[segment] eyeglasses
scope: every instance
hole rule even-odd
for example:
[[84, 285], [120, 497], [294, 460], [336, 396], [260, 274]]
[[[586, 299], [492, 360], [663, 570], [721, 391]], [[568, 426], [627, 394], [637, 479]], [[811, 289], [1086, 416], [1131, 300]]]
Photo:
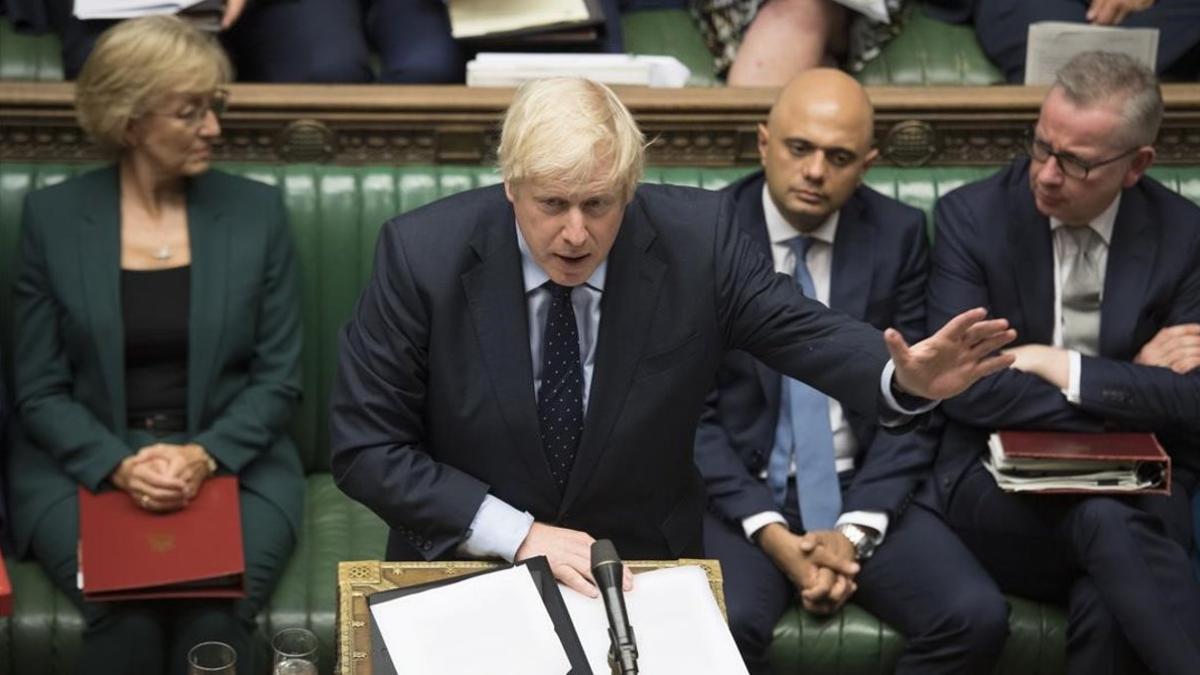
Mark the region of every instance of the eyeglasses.
[[206, 96], [189, 101], [185, 106], [176, 112], [168, 113], [149, 112], [150, 115], [170, 117], [180, 120], [189, 128], [196, 128], [202, 125], [210, 111], [219, 119], [224, 113], [228, 104], [229, 92], [224, 89], [216, 89]]
[[1028, 139], [1028, 150], [1032, 159], [1038, 162], [1047, 162], [1052, 157], [1057, 160], [1060, 169], [1064, 175], [1081, 180], [1086, 180], [1091, 170], [1118, 161], [1138, 151], [1140, 146], [1132, 148], [1108, 159], [1090, 162], [1081, 159], [1071, 154], [1053, 150], [1051, 145], [1038, 139], [1030, 132]]

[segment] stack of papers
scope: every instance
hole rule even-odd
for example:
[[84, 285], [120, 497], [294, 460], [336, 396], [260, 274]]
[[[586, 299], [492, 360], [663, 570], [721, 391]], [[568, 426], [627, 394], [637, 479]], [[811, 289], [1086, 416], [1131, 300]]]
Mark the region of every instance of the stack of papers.
[[989, 439], [989, 455], [981, 461], [1003, 491], [1014, 492], [1073, 491], [1108, 493], [1117, 492], [1133, 492], [1150, 488], [1162, 482], [1162, 474], [1141, 462], [1131, 461], [1112, 461], [1014, 458], [1006, 456], [999, 434], [992, 434]]
[[584, 77], [611, 85], [637, 85], [655, 87], [683, 87], [690, 74], [690, 70], [674, 57], [619, 54], [533, 53], [506, 53], [484, 52], [468, 63], [466, 83], [470, 86], [513, 87], [531, 80], [553, 77], [569, 76]]

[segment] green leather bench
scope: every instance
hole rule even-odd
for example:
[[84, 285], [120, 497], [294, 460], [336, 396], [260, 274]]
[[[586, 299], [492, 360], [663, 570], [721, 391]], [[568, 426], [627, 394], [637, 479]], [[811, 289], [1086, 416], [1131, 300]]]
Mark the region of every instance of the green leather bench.
[[[308, 474], [308, 501], [299, 546], [260, 622], [268, 634], [284, 626], [308, 626], [320, 636], [322, 673], [331, 673], [334, 662], [336, 567], [338, 560], [382, 558], [386, 530], [380, 519], [342, 495], [333, 485], [328, 470], [326, 403], [336, 359], [336, 336], [370, 271], [377, 229], [387, 218], [449, 194], [499, 180], [491, 169], [475, 167], [340, 167], [309, 165], [231, 165], [224, 168], [282, 187], [290, 212], [302, 272], [304, 398], [291, 428]], [[32, 562], [8, 561], [14, 592], [14, 616], [0, 620], [0, 675], [43, 675], [72, 673], [81, 630], [81, 617]], [[824, 621], [794, 609], [779, 623], [772, 655], [779, 673], [888, 673], [903, 645], [896, 633], [854, 605]], [[9, 348], [12, 323], [11, 288], [23, 193], [62, 180], [88, 167], [77, 165], [7, 162], [0, 166], [0, 299], [0, 334]], [[1013, 598], [1010, 624], [1012, 633], [999, 672], [1029, 674], [1063, 672], [1064, 622], [1062, 610]], [[988, 169], [934, 168], [909, 169], [876, 168], [867, 177], [872, 186], [929, 212], [939, 194], [989, 173]], [[719, 188], [750, 169], [651, 168], [646, 180]], [[1154, 172], [1171, 187], [1200, 203], [1200, 168], [1166, 168]]]
[[[906, 11], [901, 34], [885, 47], [879, 57], [869, 62], [857, 76], [865, 85], [983, 85], [1004, 83], [1003, 76], [985, 57], [970, 26], [949, 25], [927, 17], [920, 6], [916, 3]], [[712, 59], [688, 11], [666, 9], [635, 11], [622, 16], [626, 51], [635, 54], [666, 54], [674, 56], [691, 69], [690, 86], [714, 86], [719, 84], [713, 72]], [[24, 80], [57, 81], [63, 78], [58, 38], [52, 35], [34, 36], [14, 33], [10, 24], [0, 16], [0, 80]]]

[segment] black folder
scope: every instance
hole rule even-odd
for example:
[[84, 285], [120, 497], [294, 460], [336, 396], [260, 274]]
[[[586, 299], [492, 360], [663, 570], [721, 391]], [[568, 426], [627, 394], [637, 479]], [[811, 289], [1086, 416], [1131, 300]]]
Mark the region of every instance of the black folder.
[[[572, 668], [566, 675], [593, 675], [585, 654], [554, 577], [544, 556], [530, 558], [515, 565], [525, 567], [533, 578]], [[389, 600], [508, 568], [502, 567], [492, 570], [486, 570], [442, 580], [374, 593], [367, 598], [368, 606]], [[372, 672], [376, 675], [397, 675], [377, 625], [372, 619], [370, 624], [372, 649]]]

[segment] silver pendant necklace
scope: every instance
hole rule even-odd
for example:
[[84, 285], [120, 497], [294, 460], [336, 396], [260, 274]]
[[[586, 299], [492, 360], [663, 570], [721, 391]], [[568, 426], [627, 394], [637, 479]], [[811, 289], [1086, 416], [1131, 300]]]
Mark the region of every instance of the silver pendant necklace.
[[164, 242], [153, 254], [154, 259], [161, 261], [167, 260], [173, 255], [168, 244]]

